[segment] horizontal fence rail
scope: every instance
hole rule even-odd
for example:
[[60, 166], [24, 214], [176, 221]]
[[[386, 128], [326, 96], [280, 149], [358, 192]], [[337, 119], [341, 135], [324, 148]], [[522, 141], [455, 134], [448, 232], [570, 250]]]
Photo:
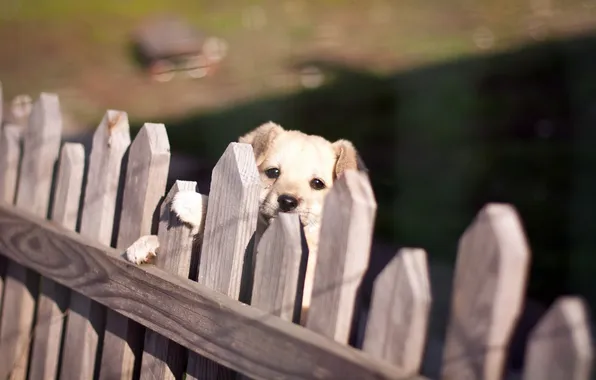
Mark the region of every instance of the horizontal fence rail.
[[[400, 379], [393, 367], [358, 350], [338, 343], [252, 307], [246, 306], [202, 285], [165, 272], [152, 266], [140, 267], [124, 261], [116, 250], [103, 246], [50, 222], [43, 221], [3, 204], [0, 208], [0, 252], [11, 260], [61, 284], [134, 320], [189, 349], [230, 368], [254, 378], [267, 379], [282, 377], [301, 379], [321, 378]], [[276, 345], [283, 344], [283, 351]]]

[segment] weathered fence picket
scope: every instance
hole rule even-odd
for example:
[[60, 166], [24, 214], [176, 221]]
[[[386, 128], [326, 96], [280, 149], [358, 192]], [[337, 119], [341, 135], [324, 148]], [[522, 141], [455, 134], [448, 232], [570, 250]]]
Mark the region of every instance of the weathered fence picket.
[[[58, 372], [59, 355], [61, 348], [63, 330], [70, 293], [69, 289], [53, 281], [42, 277], [42, 286], [39, 296], [35, 330], [30, 361], [29, 378], [34, 379], [55, 379]], [[53, 206], [51, 212], [51, 220], [72, 231], [76, 229], [85, 164], [85, 153], [84, 148], [81, 144], [67, 143], [62, 146], [56, 180], [56, 186]]]
[[516, 211], [508, 205], [500, 204], [489, 204], [480, 211], [474, 222], [466, 231], [460, 240], [454, 279], [451, 311], [446, 339], [442, 370], [442, 379], [453, 380], [474, 378], [490, 380], [500, 380], [504, 369], [506, 349], [516, 321], [521, 311], [523, 296], [525, 289], [530, 256], [529, 249]]
[[557, 380], [561, 379], [582, 380], [590, 378], [591, 365], [593, 358], [593, 349], [590, 340], [589, 320], [584, 302], [576, 297], [562, 297], [557, 299], [532, 332], [528, 344], [526, 352], [526, 361], [523, 380]]
[[15, 202], [15, 199], [18, 177], [21, 153], [21, 149], [22, 127], [11, 124], [7, 124], [2, 128], [0, 136], [0, 170], [2, 174], [0, 181], [0, 200], [11, 204]]
[[[17, 125], [11, 124], [2, 125], [2, 113], [3, 105], [0, 100], [0, 201], [12, 204], [15, 202], [16, 191], [20, 164], [21, 152], [22, 127]], [[1, 305], [4, 291], [5, 275], [8, 264], [4, 258], [0, 258], [0, 316], [2, 311]], [[0, 98], [2, 89], [0, 87]]]
[[[196, 182], [177, 180], [164, 198], [170, 160], [168, 136], [164, 124], [145, 123], [131, 144], [127, 113], [108, 110], [94, 134], [87, 167], [83, 145], [61, 142], [62, 124], [58, 96], [42, 93], [31, 109], [28, 95], [14, 98], [10, 121], [0, 128], [0, 378], [17, 379], [154, 379], [203, 378], [270, 379], [274, 378], [317, 379], [354, 378], [362, 379], [427, 380], [419, 376], [432, 304], [426, 251], [419, 248], [401, 248], [374, 282], [371, 305], [364, 325], [362, 351], [345, 345], [352, 328], [356, 294], [368, 263], [377, 204], [367, 174], [348, 169], [338, 178], [326, 198], [318, 246], [307, 252], [305, 237], [298, 214], [281, 214], [268, 225], [258, 220], [261, 185], [252, 145], [231, 142], [214, 168], [209, 197], [198, 193]], [[440, 379], [502, 379], [507, 346], [521, 309], [531, 255], [519, 217], [513, 205], [491, 203], [484, 206], [460, 239], [453, 283], [453, 294]], [[557, 300], [532, 332], [527, 348], [524, 380], [589, 380], [593, 354], [587, 307], [579, 297], [565, 296]], [[201, 229], [185, 223], [171, 210], [173, 202], [192, 198], [201, 200]], [[151, 264], [136, 265], [123, 260], [122, 253], [130, 246], [157, 251]], [[311, 307], [302, 314], [303, 296]], [[0, 117], [2, 121], [2, 89], [0, 83]], [[317, 235], [308, 229], [308, 241]]]
[[306, 321], [307, 328], [332, 338], [341, 343], [347, 343], [352, 322], [355, 298], [368, 264], [376, 209], [376, 202], [367, 175], [356, 171], [348, 170], [336, 182], [326, 197], [324, 208], [311, 302]]
[[305, 243], [302, 238], [300, 221], [297, 214], [280, 214], [277, 219], [273, 221], [263, 234], [257, 247], [255, 257], [254, 285], [252, 290], [251, 305], [259, 309], [288, 321], [296, 321], [301, 308], [301, 298], [299, 294], [301, 272], [305, 247]]
[[[165, 192], [170, 160], [170, 148], [166, 130], [163, 124], [146, 123], [137, 134], [129, 149], [122, 199], [123, 206], [118, 225], [116, 247], [123, 250], [130, 246], [136, 239], [154, 232], [155, 213]], [[139, 355], [143, 337], [143, 329], [139, 324], [110, 309], [107, 309], [106, 323], [100, 374], [100, 379], [110, 380], [115, 379], [132, 379], [134, 373], [135, 357]]]
[[[196, 274], [198, 258], [197, 245], [193, 238], [194, 231], [192, 227], [182, 223], [171, 210], [172, 201], [177, 194], [182, 191], [196, 191], [197, 182], [185, 181], [176, 181], [166, 197], [160, 209], [159, 227], [157, 236], [160, 246], [159, 251], [164, 253], [156, 258], [156, 266], [165, 271], [184, 278], [196, 278]], [[178, 379], [184, 371], [187, 360], [187, 353], [180, 345], [151, 330], [147, 330], [145, 336], [144, 350], [142, 358], [141, 378]]]
[[395, 364], [399, 369], [399, 375], [405, 377], [412, 376], [419, 372], [424, 351], [431, 300], [431, 296], [426, 252], [421, 249], [412, 249], [402, 248], [376, 279], [373, 289], [373, 295], [370, 308], [363, 345], [363, 350], [379, 358]]
[[[251, 145], [231, 142], [213, 169], [209, 201], [206, 217], [199, 267], [198, 282], [233, 299], [238, 299], [240, 295], [243, 271], [252, 270], [252, 261], [247, 250], [251, 251], [250, 241], [256, 230], [260, 189], [260, 179]], [[225, 368], [203, 357], [190, 352], [188, 361], [187, 378], [200, 380], [208, 376], [231, 376]], [[214, 334], [226, 334], [225, 327]]]
[[[111, 245], [116, 205], [119, 188], [122, 163], [122, 159], [130, 144], [128, 118], [125, 112], [109, 110], [94, 133], [88, 166], [87, 180], [82, 208], [80, 228], [80, 234], [107, 246]], [[105, 310], [103, 306], [77, 292], [72, 292], [70, 303], [70, 312], [66, 328], [66, 336], [64, 344], [63, 364], [60, 376], [62, 380], [92, 379], [94, 372], [97, 350], [100, 349], [101, 335], [105, 322]]]
[[[23, 152], [16, 198], [16, 206], [41, 218], [47, 218], [55, 163], [57, 162], [60, 148], [62, 124], [58, 97], [54, 94], [42, 93], [34, 105], [23, 139]], [[0, 326], [0, 378], [26, 379], [30, 343], [40, 276], [32, 271], [13, 262], [9, 262], [7, 267], [4, 302]], [[52, 281], [44, 279], [42, 283], [42, 291], [52, 286]]]

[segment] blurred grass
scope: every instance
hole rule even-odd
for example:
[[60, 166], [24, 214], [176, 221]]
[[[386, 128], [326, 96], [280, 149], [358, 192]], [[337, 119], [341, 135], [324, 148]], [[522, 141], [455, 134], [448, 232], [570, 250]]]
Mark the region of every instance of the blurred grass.
[[[383, 74], [471, 54], [482, 54], [511, 48], [530, 39], [527, 28], [536, 19], [553, 35], [573, 31], [596, 19], [596, 15], [579, 0], [551, 1], [555, 16], [536, 16], [531, 2], [485, 0], [478, 2], [463, 0], [440, 1], [432, 0], [422, 2], [414, 0], [357, 2], [348, 0], [309, 1], [305, 0], [218, 1], [164, 0], [89, 1], [61, 0], [5, 0], [0, 3], [0, 76], [8, 99], [20, 93], [36, 95], [41, 91], [53, 91], [62, 96], [64, 108], [69, 111], [79, 127], [96, 125], [106, 108], [124, 109], [135, 118], [154, 119], [199, 110], [210, 110], [258, 97], [301, 91], [298, 73], [287, 66], [297, 57], [323, 53], [356, 65], [366, 71]], [[178, 80], [165, 84], [152, 84], [131, 59], [128, 46], [130, 31], [146, 17], [164, 12], [178, 14], [202, 30], [225, 39], [230, 47], [228, 58], [218, 76], [199, 81]], [[266, 23], [262, 29], [246, 29], [242, 19], [250, 9], [265, 13]], [[494, 36], [494, 45], [485, 52], [474, 43], [474, 33], [480, 28], [488, 28]], [[335, 42], [327, 44], [323, 41], [326, 34]]]

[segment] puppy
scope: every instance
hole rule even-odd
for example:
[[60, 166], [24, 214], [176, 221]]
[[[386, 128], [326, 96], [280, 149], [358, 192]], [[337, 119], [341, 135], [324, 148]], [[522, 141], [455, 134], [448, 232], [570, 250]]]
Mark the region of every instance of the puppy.
[[[239, 138], [238, 142], [252, 145], [261, 181], [259, 215], [262, 222], [268, 223], [281, 212], [298, 214], [303, 227], [309, 251], [303, 294], [303, 310], [301, 324], [305, 321], [304, 317], [310, 304], [324, 200], [335, 181], [348, 169], [358, 170], [358, 155], [352, 143], [346, 140], [338, 140], [332, 143], [320, 136], [305, 134], [299, 131], [287, 130], [272, 122], [268, 122]], [[180, 192], [175, 196], [171, 207], [180, 220], [192, 226], [198, 235], [202, 232], [207, 205], [207, 197], [195, 192]], [[127, 260], [137, 263], [146, 262], [149, 256], [154, 256], [158, 245], [156, 236], [148, 236], [140, 239], [124, 253]]]

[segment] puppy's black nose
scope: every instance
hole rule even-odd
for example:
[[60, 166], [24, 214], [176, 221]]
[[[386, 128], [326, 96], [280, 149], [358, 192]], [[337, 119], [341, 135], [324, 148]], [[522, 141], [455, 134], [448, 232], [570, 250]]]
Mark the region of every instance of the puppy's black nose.
[[295, 197], [285, 194], [283, 194], [278, 197], [278, 203], [280, 208], [282, 212], [289, 212], [295, 209], [298, 205], [298, 201]]

